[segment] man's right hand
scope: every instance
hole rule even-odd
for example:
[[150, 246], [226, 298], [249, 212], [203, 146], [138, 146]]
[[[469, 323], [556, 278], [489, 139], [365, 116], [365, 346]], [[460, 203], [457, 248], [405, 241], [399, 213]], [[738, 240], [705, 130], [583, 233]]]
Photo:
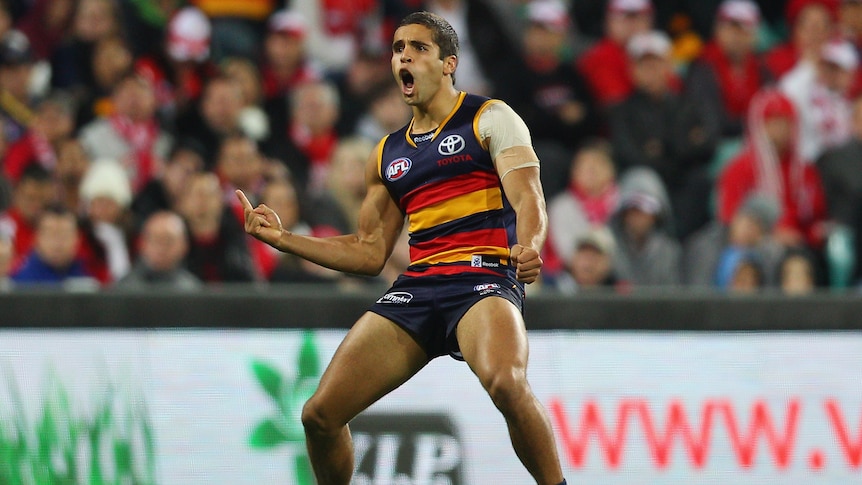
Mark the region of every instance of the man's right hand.
[[276, 212], [264, 204], [259, 204], [255, 209], [241, 189], [235, 191], [237, 197], [243, 206], [245, 223], [244, 228], [247, 233], [260, 240], [272, 246], [277, 248], [283, 232], [282, 224], [279, 217]]

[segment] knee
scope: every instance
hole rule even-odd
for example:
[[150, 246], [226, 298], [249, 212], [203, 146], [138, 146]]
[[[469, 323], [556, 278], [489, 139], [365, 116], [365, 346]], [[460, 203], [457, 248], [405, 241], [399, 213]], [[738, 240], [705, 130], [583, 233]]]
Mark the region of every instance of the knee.
[[524, 401], [524, 398], [529, 396], [530, 392], [524, 371], [520, 369], [509, 368], [495, 372], [488, 378], [484, 380], [483, 384], [496, 407], [505, 414], [517, 408], [518, 404]]
[[307, 401], [303, 407], [301, 415], [301, 420], [304, 428], [307, 435], [313, 435], [317, 436], [324, 435], [332, 435], [338, 433], [344, 423], [339, 423], [332, 418], [331, 414], [327, 413], [324, 406], [314, 396]]

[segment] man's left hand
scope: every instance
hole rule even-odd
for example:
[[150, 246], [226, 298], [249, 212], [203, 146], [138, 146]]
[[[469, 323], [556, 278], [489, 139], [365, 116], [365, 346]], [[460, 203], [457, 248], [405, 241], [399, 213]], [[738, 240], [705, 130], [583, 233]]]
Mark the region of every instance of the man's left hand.
[[519, 244], [515, 244], [510, 251], [510, 258], [511, 264], [515, 266], [516, 270], [516, 277], [519, 282], [530, 284], [536, 281], [540, 273], [543, 262], [537, 250], [533, 248], [523, 246]]

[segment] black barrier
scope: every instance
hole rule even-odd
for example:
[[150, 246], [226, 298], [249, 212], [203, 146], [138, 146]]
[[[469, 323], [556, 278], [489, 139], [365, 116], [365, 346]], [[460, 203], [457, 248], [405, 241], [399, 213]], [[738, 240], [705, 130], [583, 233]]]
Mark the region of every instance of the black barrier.
[[[197, 293], [154, 291], [145, 293], [36, 291], [32, 290], [0, 294], [0, 327], [11, 328], [43, 327], [52, 328], [347, 328], [382, 294], [382, 290], [341, 291], [328, 288], [284, 285], [271, 287], [237, 286], [212, 287]], [[585, 294], [568, 297], [546, 294], [529, 295], [525, 312], [528, 328], [539, 330], [571, 329], [578, 330], [673, 330], [720, 331], [862, 330], [862, 296], [852, 293], [826, 293], [800, 297], [789, 297], [778, 294], [736, 295], [680, 290], [661, 290], [623, 295], [608, 293]]]

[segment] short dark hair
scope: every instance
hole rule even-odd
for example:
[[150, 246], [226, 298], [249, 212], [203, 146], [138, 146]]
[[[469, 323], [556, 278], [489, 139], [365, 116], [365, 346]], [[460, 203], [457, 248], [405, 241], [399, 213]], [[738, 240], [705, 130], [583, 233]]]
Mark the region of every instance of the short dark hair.
[[[448, 21], [439, 15], [425, 11], [421, 11], [411, 13], [404, 17], [397, 27], [399, 28], [408, 25], [421, 25], [426, 27], [433, 31], [432, 40], [439, 47], [441, 60], [449, 56], [458, 56], [459, 52], [459, 41], [457, 33]], [[454, 84], [454, 72], [452, 78]]]

